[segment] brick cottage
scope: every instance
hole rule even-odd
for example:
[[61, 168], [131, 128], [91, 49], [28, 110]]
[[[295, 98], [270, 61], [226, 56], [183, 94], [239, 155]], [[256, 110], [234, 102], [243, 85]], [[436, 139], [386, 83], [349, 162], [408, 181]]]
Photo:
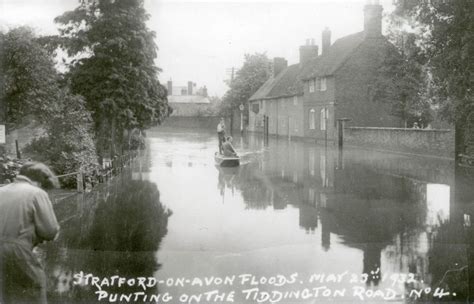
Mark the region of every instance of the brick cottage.
[[396, 49], [382, 33], [382, 6], [378, 4], [367, 4], [364, 8], [364, 31], [340, 38], [331, 45], [331, 31], [326, 28], [322, 33], [322, 53], [318, 53], [318, 46], [314, 44], [314, 40], [307, 40], [306, 45], [300, 46], [300, 63], [289, 66], [284, 58], [274, 58], [274, 74], [249, 100], [249, 131], [263, 131], [263, 117], [267, 115], [269, 124], [269, 134], [284, 136], [293, 136], [335, 140], [338, 118], [350, 118], [351, 124], [361, 127], [401, 127], [402, 123], [400, 119], [392, 115], [390, 103], [380, 101], [373, 98], [372, 90], [375, 77], [378, 77], [378, 71], [387, 55], [398, 54]]

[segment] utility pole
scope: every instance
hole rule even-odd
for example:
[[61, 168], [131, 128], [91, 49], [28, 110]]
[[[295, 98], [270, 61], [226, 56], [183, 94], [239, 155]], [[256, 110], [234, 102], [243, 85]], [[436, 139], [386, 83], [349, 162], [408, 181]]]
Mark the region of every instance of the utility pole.
[[[0, 156], [4, 153], [6, 153], [6, 144], [7, 124], [7, 106], [6, 101], [4, 97], [4, 74], [0, 72]], [[1, 72], [2, 68], [0, 65], [0, 70]]]
[[226, 72], [228, 76], [230, 73], [230, 77], [229, 86], [232, 86], [234, 79], [235, 72], [235, 68], [234, 67], [226, 69]]
[[245, 108], [242, 102], [239, 107], [240, 111], [240, 118], [241, 118], [240, 123], [240, 127], [241, 137], [243, 134], [243, 125], [244, 121], [243, 116], [243, 112]]
[[[231, 113], [230, 114], [230, 134], [233, 135], [233, 126], [234, 110], [231, 105], [230, 109]], [[228, 68], [227, 72], [230, 72], [230, 82], [229, 84], [231, 88], [234, 81], [235, 68], [233, 67], [229, 70]]]

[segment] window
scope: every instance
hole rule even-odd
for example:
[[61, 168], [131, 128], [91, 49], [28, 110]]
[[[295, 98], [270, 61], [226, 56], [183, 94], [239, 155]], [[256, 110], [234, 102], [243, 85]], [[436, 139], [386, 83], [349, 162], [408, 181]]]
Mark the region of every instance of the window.
[[315, 152], [314, 150], [310, 150], [309, 153], [309, 171], [311, 176], [314, 176], [315, 174]]
[[309, 202], [312, 204], [310, 205], [316, 205], [314, 204], [315, 202], [315, 190], [314, 188], [310, 188], [308, 189], [309, 195], [308, 194], [309, 198]]
[[313, 109], [311, 109], [309, 113], [309, 129], [314, 130], [315, 128], [315, 110]]
[[324, 187], [328, 187], [328, 178], [326, 169], [327, 161], [326, 156], [322, 154], [320, 156], [320, 174], [323, 188]]
[[260, 107], [259, 108], [259, 103], [252, 103], [252, 110], [256, 115], [259, 111]]
[[315, 92], [315, 80], [313, 79], [309, 81], [309, 92], [311, 93]]
[[471, 227], [471, 218], [470, 214], [464, 214], [464, 227]]
[[325, 77], [321, 78], [317, 78], [315, 82], [315, 87], [316, 91], [326, 91], [327, 89], [327, 82]]
[[298, 102], [297, 96], [294, 96], [293, 99], [293, 104], [296, 106]]
[[326, 91], [327, 87], [326, 80], [325, 76], [324, 78], [321, 78], [320, 81], [320, 91]]
[[328, 116], [328, 110], [326, 108], [322, 108], [320, 112], [320, 130], [325, 131], [326, 129], [327, 122]]

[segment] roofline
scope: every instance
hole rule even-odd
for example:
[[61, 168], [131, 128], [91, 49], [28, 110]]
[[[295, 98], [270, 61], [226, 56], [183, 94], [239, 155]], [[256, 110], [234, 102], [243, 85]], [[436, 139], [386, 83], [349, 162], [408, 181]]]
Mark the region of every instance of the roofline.
[[167, 102], [170, 104], [211, 104], [211, 102]]
[[[352, 57], [356, 50], [360, 48], [361, 45], [365, 42], [367, 38], [365, 36], [356, 47], [346, 56], [334, 70], [332, 73], [328, 74], [324, 74], [313, 77], [306, 78], [302, 78], [302, 81], [305, 81], [313, 79], [318, 77], [322, 77], [333, 76], [340, 68], [344, 66], [347, 61]], [[360, 34], [364, 32], [357, 32], [359, 33], [350, 34], [353, 35]], [[386, 40], [388, 40], [383, 34], [382, 37]], [[344, 38], [348, 36], [346, 36], [338, 39], [339, 40]], [[336, 40], [334, 43], [335, 43], [338, 41]]]
[[[296, 63], [288, 66], [279, 73], [277, 75], [273, 75], [263, 84], [260, 87], [247, 101], [264, 100], [277, 98], [281, 98], [279, 97], [269, 97], [257, 98], [253, 98], [253, 96], [257, 94], [259, 90], [267, 84], [267, 82], [278, 81], [279, 81], [290, 68], [295, 67], [301, 67], [300, 63]], [[297, 95], [304, 95], [304, 91], [303, 93], [292, 94], [288, 95], [283, 95], [280, 97], [289, 97]], [[271, 90], [270, 88], [269, 93]], [[273, 86], [275, 85], [274, 83]]]
[[357, 49], [359, 49], [362, 44], [365, 40], [365, 39], [361, 41], [358, 46], [354, 48], [351, 53], [348, 54], [333, 71], [332, 73], [328, 74], [316, 75], [313, 77], [306, 78], [302, 78], [302, 81], [307, 81], [315, 78], [322, 77], [334, 76], [338, 70], [344, 66], [347, 61], [351, 58]]
[[248, 100], [249, 102], [254, 101], [265, 100], [276, 99], [288, 97], [300, 96], [304, 96], [304, 93], [296, 93], [298, 94], [293, 94], [277, 96], [267, 97], [255, 99], [250, 99]]

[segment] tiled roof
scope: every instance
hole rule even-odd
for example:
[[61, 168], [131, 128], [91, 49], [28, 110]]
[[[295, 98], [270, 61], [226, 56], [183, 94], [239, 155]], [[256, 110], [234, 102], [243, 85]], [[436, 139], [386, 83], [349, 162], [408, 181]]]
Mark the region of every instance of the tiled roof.
[[210, 102], [209, 98], [203, 96], [197, 95], [170, 95], [172, 96], [168, 96], [168, 103], [183, 103], [202, 104], [209, 104]]
[[295, 64], [288, 67], [281, 72], [275, 77], [272, 77], [265, 82], [252, 96], [249, 100], [253, 100], [268, 99], [289, 96], [299, 95], [303, 94], [303, 83], [301, 78], [303, 70], [302, 66], [299, 64]]
[[326, 54], [317, 57], [307, 64], [304, 70], [302, 77], [304, 79], [310, 79], [319, 76], [326, 76], [333, 75], [337, 71], [364, 40], [364, 35], [363, 31], [358, 33], [346, 36], [337, 40], [331, 45]]
[[346, 36], [335, 41], [330, 47], [327, 54], [321, 55], [314, 59], [304, 66], [297, 64], [289, 66], [275, 77], [271, 78], [260, 87], [249, 100], [257, 100], [299, 95], [303, 94], [303, 80], [313, 78], [319, 76], [326, 76], [334, 74], [337, 71], [364, 40], [364, 32], [358, 33]]

